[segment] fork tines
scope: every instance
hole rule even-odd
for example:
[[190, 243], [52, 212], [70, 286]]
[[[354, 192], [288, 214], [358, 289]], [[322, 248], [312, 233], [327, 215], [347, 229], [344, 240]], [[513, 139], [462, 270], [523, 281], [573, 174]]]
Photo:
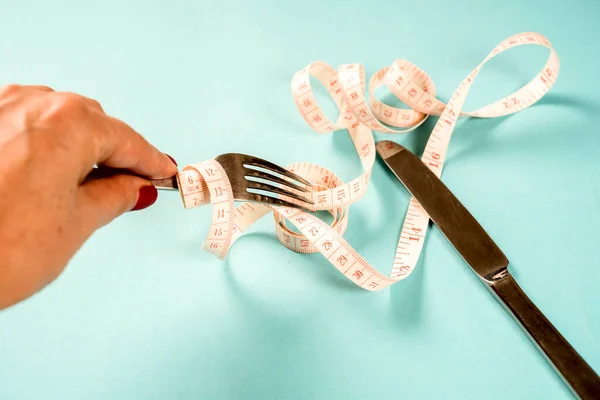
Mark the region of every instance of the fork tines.
[[285, 176], [289, 178], [299, 182], [307, 186], [312, 187], [311, 183], [306, 180], [298, 175], [278, 165], [263, 159], [251, 156], [247, 156], [243, 161], [243, 165], [249, 165], [265, 169]]
[[[308, 181], [294, 173], [275, 164], [259, 158], [251, 156], [247, 156], [243, 161], [244, 169], [244, 175], [247, 182], [247, 189], [257, 190], [269, 193], [273, 193], [293, 199], [297, 200], [303, 203], [314, 204], [309, 194], [312, 186]], [[271, 198], [274, 200], [280, 200], [279, 204], [296, 208], [299, 204], [289, 203], [282, 199]], [[267, 170], [262, 172], [259, 168], [265, 170]]]

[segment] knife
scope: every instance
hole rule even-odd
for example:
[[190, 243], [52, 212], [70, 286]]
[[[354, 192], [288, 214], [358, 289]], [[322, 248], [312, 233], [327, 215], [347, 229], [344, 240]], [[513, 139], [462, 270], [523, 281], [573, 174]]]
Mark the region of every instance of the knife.
[[402, 146], [390, 141], [380, 141], [377, 145], [377, 152], [401, 182], [422, 207], [471, 268], [491, 291], [495, 297], [516, 320], [536, 346], [543, 354], [576, 397], [583, 399], [600, 399], [600, 378], [526, 295], [508, 271], [508, 259], [482, 227], [439, 178], [415, 155]]

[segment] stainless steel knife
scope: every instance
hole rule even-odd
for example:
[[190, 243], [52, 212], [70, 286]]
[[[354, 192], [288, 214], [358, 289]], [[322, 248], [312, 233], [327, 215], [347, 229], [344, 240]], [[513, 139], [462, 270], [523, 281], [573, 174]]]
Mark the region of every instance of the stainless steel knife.
[[377, 144], [377, 152], [406, 188], [429, 215], [432, 220], [499, 301], [516, 320], [551, 364], [576, 397], [583, 399], [600, 399], [600, 378], [526, 295], [508, 271], [508, 259], [476, 220], [437, 176], [415, 155], [395, 142], [382, 141]]

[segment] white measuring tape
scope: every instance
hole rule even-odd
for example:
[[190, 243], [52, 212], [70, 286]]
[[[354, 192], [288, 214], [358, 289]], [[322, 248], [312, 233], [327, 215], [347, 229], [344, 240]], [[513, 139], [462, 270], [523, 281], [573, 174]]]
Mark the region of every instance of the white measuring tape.
[[[529, 107], [546, 94], [557, 79], [560, 67], [558, 56], [547, 39], [538, 33], [521, 33], [508, 38], [495, 47], [488, 55], [461, 83], [446, 105], [437, 99], [433, 82], [426, 73], [406, 60], [398, 60], [374, 74], [369, 83], [369, 104], [364, 96], [365, 88], [364, 70], [361, 64], [341, 65], [337, 71], [324, 62], [314, 62], [295, 74], [291, 86], [295, 102], [305, 121], [318, 133], [326, 133], [347, 128], [365, 172], [348, 183], [344, 183], [332, 172], [318, 165], [309, 163], [293, 163], [286, 168], [314, 184], [319, 189], [311, 193], [315, 210], [328, 210], [335, 220], [329, 225], [313, 215], [294, 208], [272, 206], [256, 203], [243, 203], [235, 209], [231, 186], [224, 170], [214, 159], [184, 167], [179, 176], [185, 209], [212, 203], [213, 208], [212, 223], [203, 248], [223, 260], [233, 243], [257, 220], [270, 212], [274, 213], [277, 239], [287, 248], [300, 253], [320, 252], [347, 278], [364, 289], [377, 291], [407, 277], [413, 271], [421, 253], [428, 226], [429, 216], [415, 199], [411, 199], [401, 233], [390, 277], [381, 273], [361, 257], [343, 237], [347, 225], [349, 206], [365, 194], [376, 155], [376, 151], [372, 130], [388, 133], [402, 133], [415, 129], [430, 115], [440, 116], [426, 145], [422, 160], [437, 176], [441, 175], [450, 139], [458, 117], [465, 116], [488, 118], [508, 115]], [[550, 55], [541, 72], [522, 88], [501, 100], [472, 112], [463, 112], [462, 108], [471, 85], [485, 63], [502, 52], [519, 45], [539, 45], [550, 49]], [[335, 123], [329, 120], [318, 105], [310, 84], [310, 76], [317, 78], [326, 88], [340, 111], [339, 118]], [[408, 105], [411, 109], [399, 109], [385, 104], [375, 98], [374, 90], [385, 85], [395, 96]], [[287, 226], [288, 221], [301, 232], [297, 234]]]

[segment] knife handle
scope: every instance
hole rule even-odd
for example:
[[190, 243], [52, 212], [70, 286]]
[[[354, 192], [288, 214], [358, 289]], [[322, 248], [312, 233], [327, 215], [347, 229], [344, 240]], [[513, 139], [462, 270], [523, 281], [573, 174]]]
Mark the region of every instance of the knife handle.
[[511, 275], [507, 275], [489, 286], [499, 298], [545, 355], [577, 397], [584, 400], [600, 398], [600, 378], [526, 295]]

